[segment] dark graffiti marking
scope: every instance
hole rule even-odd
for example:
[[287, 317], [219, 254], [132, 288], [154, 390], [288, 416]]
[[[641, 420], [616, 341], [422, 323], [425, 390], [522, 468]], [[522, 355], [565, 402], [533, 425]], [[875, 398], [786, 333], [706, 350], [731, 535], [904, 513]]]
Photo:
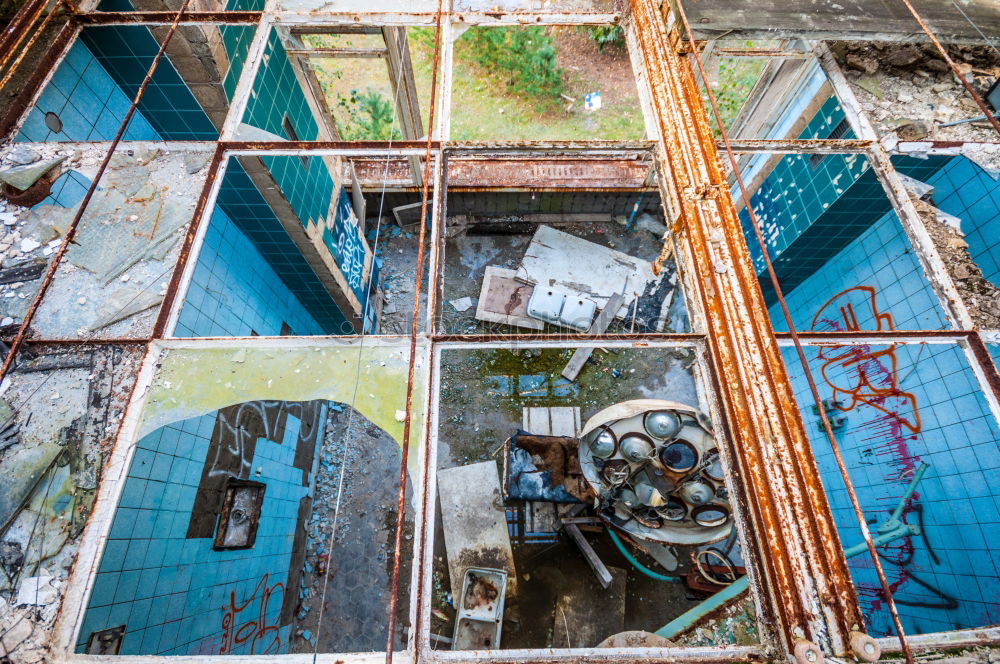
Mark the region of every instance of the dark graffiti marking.
[[[230, 592], [230, 603], [221, 621], [222, 641], [218, 654], [232, 654], [234, 649], [250, 641], [249, 654], [277, 654], [281, 648], [280, 627], [280, 620], [276, 615], [274, 624], [269, 624], [267, 620], [268, 607], [274, 592], [280, 592], [283, 600], [286, 588], [280, 581], [268, 587], [269, 575], [265, 573], [248, 599], [237, 607], [235, 592]], [[259, 600], [259, 607], [255, 614], [247, 614], [250, 620], [238, 625], [237, 621], [243, 611], [247, 610], [255, 600]]]

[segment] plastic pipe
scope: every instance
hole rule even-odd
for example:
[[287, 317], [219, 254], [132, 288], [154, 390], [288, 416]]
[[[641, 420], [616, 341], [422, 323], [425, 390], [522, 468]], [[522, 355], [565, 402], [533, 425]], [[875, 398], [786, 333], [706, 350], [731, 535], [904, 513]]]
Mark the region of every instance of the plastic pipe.
[[649, 569], [643, 565], [629, 552], [616, 534], [611, 528], [606, 529], [616, 547], [619, 551], [634, 568], [645, 575], [651, 578], [662, 581], [680, 581], [681, 577], [660, 574]]

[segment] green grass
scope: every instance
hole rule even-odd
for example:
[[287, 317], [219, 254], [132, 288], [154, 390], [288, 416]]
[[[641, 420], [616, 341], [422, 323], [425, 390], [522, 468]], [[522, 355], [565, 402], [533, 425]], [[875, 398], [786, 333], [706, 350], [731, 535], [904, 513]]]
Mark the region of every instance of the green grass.
[[[584, 139], [631, 140], [642, 138], [644, 131], [644, 124], [636, 95], [632, 103], [608, 105], [594, 114], [582, 111], [582, 90], [600, 90], [600, 82], [579, 80], [570, 73], [564, 73], [566, 94], [576, 98], [572, 111], [565, 110], [569, 102], [561, 99], [556, 103], [548, 94], [535, 95], [519, 94], [510, 90], [504, 75], [489, 71], [476, 63], [475, 43], [464, 36], [456, 42], [453, 78], [451, 128], [451, 139], [456, 140], [580, 140]], [[412, 28], [410, 32], [412, 52], [417, 81], [426, 80], [429, 84], [433, 44], [433, 30], [428, 28]]]

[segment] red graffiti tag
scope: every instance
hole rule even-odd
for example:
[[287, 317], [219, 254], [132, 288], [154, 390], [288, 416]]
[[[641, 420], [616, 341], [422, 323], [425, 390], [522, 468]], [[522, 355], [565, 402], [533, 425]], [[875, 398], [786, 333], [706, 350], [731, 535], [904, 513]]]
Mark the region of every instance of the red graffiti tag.
[[[272, 625], [267, 624], [268, 606], [272, 595], [277, 591], [284, 597], [284, 584], [279, 582], [268, 587], [269, 574], [264, 574], [251, 595], [245, 602], [237, 606], [235, 592], [230, 592], [230, 604], [222, 620], [222, 644], [218, 654], [231, 654], [234, 648], [250, 641], [250, 649], [248, 654], [276, 654], [281, 647], [280, 627], [277, 623]], [[252, 619], [240, 625], [236, 625], [238, 615], [245, 610], [258, 598], [259, 593], [259, 607]], [[258, 646], [265, 643], [263, 649], [258, 652]]]

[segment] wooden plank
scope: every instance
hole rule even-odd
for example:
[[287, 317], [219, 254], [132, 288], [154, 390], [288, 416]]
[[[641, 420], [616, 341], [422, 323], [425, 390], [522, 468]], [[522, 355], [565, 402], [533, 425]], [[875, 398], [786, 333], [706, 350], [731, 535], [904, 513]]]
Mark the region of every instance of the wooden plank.
[[606, 589], [611, 585], [613, 579], [611, 573], [601, 560], [583, 535], [577, 524], [564, 522], [563, 527], [573, 540], [594, 572], [601, 586]]
[[470, 566], [505, 570], [508, 574], [508, 595], [516, 595], [517, 578], [496, 463], [488, 461], [475, 464], [444, 469], [438, 472], [438, 491], [449, 572], [453, 597], [459, 598], [465, 572]]
[[[607, 305], [603, 308], [589, 329], [589, 334], [601, 334], [605, 332], [614, 318], [615, 314], [620, 308], [624, 300], [621, 294], [616, 293], [609, 298]], [[593, 347], [582, 347], [577, 349], [564, 369], [561, 375], [571, 381], [575, 381], [579, 373], [593, 352]]]

